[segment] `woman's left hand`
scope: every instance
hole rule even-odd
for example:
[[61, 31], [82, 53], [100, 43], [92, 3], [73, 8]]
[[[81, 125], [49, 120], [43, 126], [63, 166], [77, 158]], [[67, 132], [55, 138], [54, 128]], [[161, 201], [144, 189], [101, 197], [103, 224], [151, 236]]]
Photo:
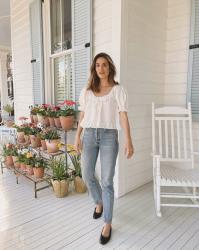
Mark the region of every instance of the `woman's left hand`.
[[125, 143], [125, 154], [127, 158], [128, 159], [129, 159], [133, 156], [134, 152], [134, 148], [132, 142], [129, 142]]

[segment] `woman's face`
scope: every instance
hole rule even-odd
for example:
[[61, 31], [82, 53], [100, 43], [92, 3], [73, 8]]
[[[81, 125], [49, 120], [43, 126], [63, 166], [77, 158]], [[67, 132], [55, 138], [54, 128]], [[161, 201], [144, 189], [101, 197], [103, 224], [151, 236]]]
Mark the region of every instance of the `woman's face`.
[[107, 60], [105, 58], [101, 57], [96, 60], [96, 64], [95, 66], [96, 72], [99, 78], [102, 79], [108, 79], [109, 73], [109, 64]]

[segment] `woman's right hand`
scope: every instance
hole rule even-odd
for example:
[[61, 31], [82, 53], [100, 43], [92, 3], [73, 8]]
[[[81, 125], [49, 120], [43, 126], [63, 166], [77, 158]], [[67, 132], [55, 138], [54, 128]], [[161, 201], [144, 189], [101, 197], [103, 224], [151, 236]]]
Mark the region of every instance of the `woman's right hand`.
[[75, 149], [77, 152], [77, 153], [81, 153], [82, 149], [82, 142], [80, 138], [81, 137], [77, 137], [75, 140], [75, 145], [74, 143]]

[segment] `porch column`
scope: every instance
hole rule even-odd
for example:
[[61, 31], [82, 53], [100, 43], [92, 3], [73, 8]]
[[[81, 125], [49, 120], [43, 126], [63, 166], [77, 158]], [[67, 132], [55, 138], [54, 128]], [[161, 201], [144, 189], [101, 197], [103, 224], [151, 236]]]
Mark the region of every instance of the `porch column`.
[[8, 52], [0, 51], [0, 86], [1, 106], [2, 114], [4, 115], [7, 113], [3, 111], [3, 106], [5, 106], [8, 102], [8, 98], [7, 81], [7, 68], [6, 64], [7, 60], [7, 56]]

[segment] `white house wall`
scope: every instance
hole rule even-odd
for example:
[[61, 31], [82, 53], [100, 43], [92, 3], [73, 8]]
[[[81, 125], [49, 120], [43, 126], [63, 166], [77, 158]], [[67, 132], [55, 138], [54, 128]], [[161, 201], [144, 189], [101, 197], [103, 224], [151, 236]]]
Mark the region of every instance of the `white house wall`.
[[16, 119], [21, 116], [28, 116], [28, 106], [33, 103], [32, 80], [32, 72], [30, 60], [31, 60], [30, 32], [29, 17], [29, 6], [30, 0], [11, 0], [10, 9], [11, 7], [11, 23], [12, 45], [13, 67], [14, 97], [15, 95], [15, 115]]
[[[172, 105], [186, 105], [187, 84], [188, 72], [188, 60], [189, 50], [190, 28], [191, 4], [191, 0], [168, 0], [168, 9], [167, 32], [166, 54], [165, 83], [165, 104]], [[199, 122], [193, 122], [194, 151], [199, 151]], [[198, 156], [195, 161], [199, 161]]]
[[92, 26], [93, 33], [92, 37], [93, 43], [93, 48], [92, 52], [93, 56], [101, 52], [105, 52], [111, 55], [116, 66], [117, 70], [117, 80], [120, 81], [120, 57], [121, 35], [121, 15], [122, 11], [121, 8], [122, 0], [92, 0], [93, 10], [93, 22]]
[[[120, 52], [121, 44], [121, 24], [122, 4], [122, 0], [92, 0], [93, 8], [93, 21], [92, 25], [93, 35], [92, 34], [93, 49], [92, 51], [93, 57], [98, 53], [103, 52], [108, 53], [112, 58], [115, 64], [117, 71], [116, 80], [121, 82], [120, 72], [121, 62], [121, 50]], [[120, 160], [119, 157], [117, 162], [114, 182], [115, 190], [115, 195], [116, 197], [120, 196], [120, 183], [122, 182], [121, 169]], [[100, 165], [98, 160], [97, 165], [97, 173], [100, 179]]]
[[[129, 101], [129, 117], [132, 128], [133, 141], [135, 148], [135, 154], [132, 160], [126, 160], [122, 150], [120, 153], [120, 174], [121, 180], [119, 188], [121, 195], [151, 180], [152, 178], [151, 143], [151, 105], [152, 101], [163, 104], [164, 98], [165, 57], [166, 39], [167, 1], [166, 0], [124, 0], [123, 5], [122, 33], [121, 36], [122, 41], [121, 48], [121, 82], [128, 91]], [[121, 136], [120, 139], [125, 138]]]
[[96, 53], [102, 52], [111, 53], [112, 39], [112, 35], [111, 37], [112, 31], [112, 14], [111, 16], [112, 10], [112, 0], [95, 0], [91, 3], [93, 3], [93, 25], [92, 23], [93, 29], [93, 38], [92, 36], [93, 42], [93, 55], [98, 54]]
[[168, 0], [168, 13], [167, 26], [166, 49], [166, 54], [165, 77], [165, 104], [176, 105], [182, 105], [186, 104], [187, 80], [188, 64], [189, 40], [190, 24], [191, 4], [191, 0]]

